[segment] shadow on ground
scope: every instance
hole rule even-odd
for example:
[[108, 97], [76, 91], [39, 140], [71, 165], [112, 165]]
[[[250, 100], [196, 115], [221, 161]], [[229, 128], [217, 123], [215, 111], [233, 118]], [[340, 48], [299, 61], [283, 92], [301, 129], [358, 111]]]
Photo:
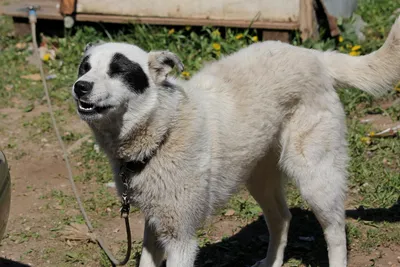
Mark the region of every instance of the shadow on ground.
[[[262, 217], [241, 229], [241, 231], [235, 235], [214, 244], [207, 245], [200, 250], [196, 266], [207, 267], [241, 267], [250, 266], [259, 260], [265, 257], [268, 244], [268, 234], [264, 219]], [[328, 266], [328, 259], [326, 245], [321, 227], [312, 212], [298, 208], [292, 208], [291, 212], [293, 216], [290, 226], [288, 244], [285, 253], [285, 262], [289, 259], [296, 259], [308, 266]], [[347, 217], [357, 219], [369, 221], [381, 222], [385, 221], [390, 222], [400, 222], [400, 203], [398, 202], [388, 209], [366, 209], [360, 208], [356, 210], [350, 210], [346, 211]]]
[[346, 216], [350, 218], [364, 220], [364, 221], [383, 222], [389, 222], [393, 223], [396, 222], [400, 222], [400, 196], [398, 200], [392, 207], [391, 207], [387, 209], [383, 208], [369, 209], [365, 209], [362, 207], [357, 208], [359, 209], [353, 210], [347, 210], [346, 212]]
[[3, 267], [3, 266], [6, 267], [28, 267], [30, 266], [19, 262], [17, 262], [3, 258], [0, 257], [0, 266]]

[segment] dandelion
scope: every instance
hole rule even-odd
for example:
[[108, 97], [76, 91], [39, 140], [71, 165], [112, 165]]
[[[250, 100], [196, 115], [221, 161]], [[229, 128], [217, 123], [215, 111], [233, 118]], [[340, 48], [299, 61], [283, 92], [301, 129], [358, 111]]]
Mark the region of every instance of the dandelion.
[[369, 137], [361, 137], [361, 142], [362, 142], [368, 145], [371, 143], [371, 138]]
[[234, 37], [238, 40], [242, 38], [243, 38], [243, 34], [239, 33], [241, 34], [239, 34]]
[[254, 36], [251, 38], [253, 42], [258, 42], [258, 36]]
[[172, 35], [175, 31], [173, 27], [172, 30], [171, 28], [168, 32], [168, 35]]
[[51, 57], [52, 56], [48, 53], [47, 53], [43, 55], [42, 60], [45, 61], [49, 61]]
[[375, 136], [375, 132], [371, 131], [369, 134], [370, 137], [374, 137]]
[[340, 43], [344, 41], [344, 38], [341, 36], [339, 36], [338, 40]]
[[356, 45], [352, 47], [352, 51], [357, 51], [361, 49], [361, 46], [360, 45]]
[[216, 31], [215, 29], [212, 33], [212, 35], [216, 37], [220, 36], [220, 33], [218, 29]]
[[395, 87], [394, 89], [395, 91], [400, 93], [400, 81]]
[[186, 78], [190, 77], [190, 73], [187, 71], [183, 71], [181, 74], [182, 76]]
[[184, 28], [188, 31], [191, 30], [191, 26], [187, 26]]
[[360, 51], [352, 51], [348, 54], [351, 56], [359, 56], [360, 55]]
[[219, 51], [221, 49], [221, 45], [218, 43], [213, 43], [212, 46], [214, 50]]

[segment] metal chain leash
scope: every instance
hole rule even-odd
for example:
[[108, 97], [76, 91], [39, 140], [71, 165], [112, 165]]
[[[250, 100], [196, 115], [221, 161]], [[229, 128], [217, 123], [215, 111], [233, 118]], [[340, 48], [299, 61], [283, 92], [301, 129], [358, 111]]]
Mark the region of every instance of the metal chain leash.
[[26, 9], [29, 13], [29, 21], [31, 25], [32, 41], [33, 41], [34, 51], [37, 57], [45, 94], [48, 105], [50, 115], [55, 132], [63, 152], [63, 156], [65, 161], [69, 179], [76, 199], [80, 210], [90, 233], [91, 233], [101, 248], [106, 254], [113, 266], [120, 266], [124, 265], [129, 261], [132, 249], [132, 243], [129, 219], [130, 203], [128, 193], [128, 186], [130, 182], [130, 176], [126, 174], [126, 168], [124, 163], [119, 175], [124, 185], [124, 191], [122, 195], [121, 206], [121, 217], [124, 218], [127, 237], [127, 249], [125, 257], [122, 261], [118, 261], [108, 249], [101, 237], [94, 233], [94, 229], [87, 215], [80, 198], [73, 178], [70, 164], [65, 146], [58, 129], [54, 115], [48, 89], [41, 60], [39, 55], [39, 51], [36, 36], [36, 29], [37, 17], [36, 10], [40, 9], [40, 6], [30, 6]]

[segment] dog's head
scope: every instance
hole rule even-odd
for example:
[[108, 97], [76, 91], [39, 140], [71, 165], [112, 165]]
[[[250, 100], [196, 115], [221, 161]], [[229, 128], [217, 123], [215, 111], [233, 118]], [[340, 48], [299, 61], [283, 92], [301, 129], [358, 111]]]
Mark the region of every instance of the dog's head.
[[143, 109], [146, 109], [151, 99], [156, 99], [157, 91], [166, 84], [167, 76], [175, 65], [182, 72], [183, 65], [179, 58], [173, 53], [166, 51], [154, 51], [148, 53], [136, 46], [124, 43], [104, 43], [95, 45], [87, 44], [84, 55], [79, 67], [77, 81], [73, 84], [72, 93], [77, 105], [77, 109], [79, 114], [82, 119], [88, 122], [100, 122], [105, 119], [109, 120], [116, 116], [120, 116], [130, 109], [139, 112]]

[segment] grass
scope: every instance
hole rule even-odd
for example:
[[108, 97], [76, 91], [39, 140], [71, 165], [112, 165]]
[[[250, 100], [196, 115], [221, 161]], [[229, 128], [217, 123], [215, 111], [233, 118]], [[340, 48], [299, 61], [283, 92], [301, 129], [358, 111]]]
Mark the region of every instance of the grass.
[[[398, 122], [400, 118], [400, 104], [386, 108], [380, 103], [400, 99], [399, 90], [394, 90], [386, 96], [378, 100], [358, 90], [351, 88], [341, 88], [339, 93], [347, 115], [349, 152], [351, 156], [349, 168], [349, 196], [351, 208], [361, 208], [346, 222], [350, 249], [367, 253], [381, 246], [400, 243], [400, 227], [392, 218], [398, 218], [399, 210], [397, 205], [400, 189], [400, 138], [372, 138], [366, 142], [365, 136], [373, 130], [370, 125], [361, 124], [359, 118], [369, 114], [380, 114]], [[76, 113], [70, 95], [70, 88], [76, 77], [76, 72], [85, 44], [102, 40], [122, 41], [136, 44], [146, 50], [167, 49], [177, 54], [183, 61], [186, 70], [179, 77], [187, 80], [208, 61], [218, 60], [222, 56], [258, 41], [260, 33], [254, 30], [207, 27], [168, 27], [141, 25], [127, 25], [119, 29], [106, 31], [87, 26], [79, 26], [68, 32], [65, 37], [46, 37], [48, 45], [57, 47], [57, 59], [44, 62], [47, 74], [56, 74], [56, 78], [48, 81], [53, 101], [59, 107], [57, 118], [61, 125]], [[238, 235], [221, 237], [216, 235], [210, 228], [200, 229], [198, 235], [202, 249], [200, 263], [206, 266], [227, 266], [222, 262], [243, 263], [250, 262], [264, 255], [267, 244], [265, 240], [260, 241], [255, 233], [265, 234], [264, 222], [260, 218], [261, 210], [255, 201], [245, 191], [233, 197], [228, 204], [217, 216], [222, 220], [236, 221], [243, 228]], [[21, 76], [38, 73], [37, 68], [25, 62], [31, 53], [27, 46], [31, 40], [29, 36], [15, 39], [11, 34], [9, 18], [0, 17], [0, 66], [8, 66], [0, 76], [0, 108], [18, 108], [28, 113], [43, 103], [43, 90], [40, 82], [24, 78]], [[369, 25], [364, 32], [366, 39], [359, 43], [350, 25], [352, 20], [338, 20], [343, 35], [337, 39], [301, 42], [296, 33], [292, 41], [294, 45], [323, 50], [334, 49], [355, 55], [362, 55], [373, 51], [382, 45], [395, 18], [393, 13], [400, 5], [400, 0], [360, 0], [357, 12]], [[293, 184], [289, 183], [287, 190], [289, 204], [294, 215], [285, 266], [307, 266], [324, 264], [325, 244], [318, 224]], [[116, 216], [118, 201], [104, 186], [112, 178], [106, 157], [95, 149], [93, 140], [89, 140], [72, 156], [79, 161], [78, 174], [74, 179], [81, 184], [96, 185], [94, 190], [86, 193], [85, 205], [91, 215]], [[56, 190], [42, 198], [56, 200], [61, 207], [59, 214], [63, 225], [72, 222], [83, 222], [82, 217], [66, 215], [66, 210], [76, 208], [75, 200], [64, 192]], [[35, 137], [52, 133], [51, 124], [46, 112], [26, 121], [23, 126]], [[84, 264], [93, 257], [84, 251], [72, 250], [64, 255], [63, 261], [65, 265]], [[72, 132], [68, 132], [62, 138], [71, 143], [83, 136]], [[25, 242], [34, 237], [33, 233], [22, 234], [14, 237]], [[298, 241], [299, 236], [315, 237], [315, 242]], [[104, 254], [98, 256], [101, 266], [109, 266]], [[131, 262], [140, 254], [140, 243], [137, 243]], [[17, 149], [16, 140], [10, 137], [9, 149]], [[49, 248], [44, 254], [46, 259], [56, 253]], [[113, 212], [107, 212], [107, 208], [111, 208]], [[21, 44], [27, 44], [21, 50]], [[243, 234], [248, 240], [242, 239]], [[118, 252], [123, 253], [124, 247]], [[56, 224], [55, 229], [61, 229]]]

